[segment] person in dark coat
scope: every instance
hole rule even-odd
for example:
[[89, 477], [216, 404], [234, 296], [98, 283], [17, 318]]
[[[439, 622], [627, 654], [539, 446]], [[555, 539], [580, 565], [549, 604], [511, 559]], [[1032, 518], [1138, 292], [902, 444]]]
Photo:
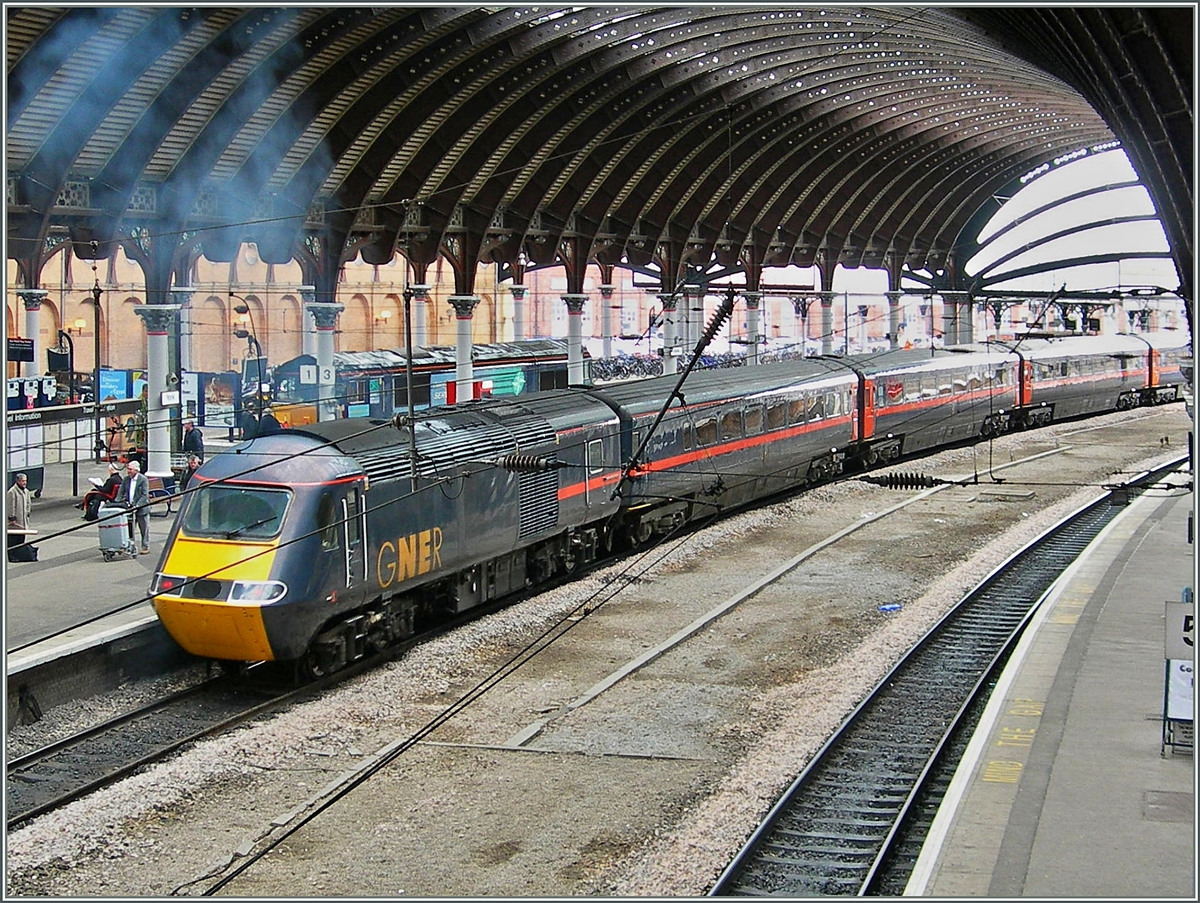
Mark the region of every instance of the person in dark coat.
[[241, 432], [241, 438], [243, 441], [253, 439], [257, 435], [259, 426], [258, 421], [253, 412], [248, 407], [241, 412], [238, 421], [238, 426]]
[[192, 477], [198, 469], [201, 463], [199, 458], [194, 454], [189, 456], [186, 468], [182, 476], [180, 483], [180, 491], [186, 491], [189, 487]]
[[282, 428], [280, 423], [274, 416], [270, 407], [263, 410], [263, 413], [258, 428], [258, 435], [262, 436], [269, 435], [281, 432]]
[[184, 433], [182, 443], [182, 451], [186, 454], [195, 455], [202, 464], [204, 457], [204, 447], [203, 436], [200, 430], [196, 428], [192, 420], [186, 420], [184, 423]]

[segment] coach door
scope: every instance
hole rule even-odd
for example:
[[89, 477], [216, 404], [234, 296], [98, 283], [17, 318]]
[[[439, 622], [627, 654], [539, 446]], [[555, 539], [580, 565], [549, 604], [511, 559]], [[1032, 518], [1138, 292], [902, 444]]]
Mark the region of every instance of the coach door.
[[365, 547], [366, 535], [365, 494], [360, 483], [352, 486], [342, 500], [343, 542], [345, 561], [346, 587], [352, 587], [366, 580], [367, 570]]

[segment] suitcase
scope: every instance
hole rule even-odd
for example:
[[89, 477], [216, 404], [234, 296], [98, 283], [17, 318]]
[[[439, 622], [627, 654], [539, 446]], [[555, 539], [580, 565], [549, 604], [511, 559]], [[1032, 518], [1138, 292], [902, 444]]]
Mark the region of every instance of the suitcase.
[[100, 540], [100, 549], [106, 561], [110, 561], [124, 554], [137, 557], [137, 548], [130, 535], [131, 520], [129, 509], [122, 506], [106, 503], [101, 505], [98, 514], [98, 524]]

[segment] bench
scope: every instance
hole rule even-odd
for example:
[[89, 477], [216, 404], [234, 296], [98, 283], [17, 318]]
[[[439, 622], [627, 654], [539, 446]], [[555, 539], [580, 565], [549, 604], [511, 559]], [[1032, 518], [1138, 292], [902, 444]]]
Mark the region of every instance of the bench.
[[[167, 517], [173, 513], [173, 503], [177, 493], [172, 489], [167, 488], [162, 478], [157, 476], [148, 476], [149, 494], [151, 505], [150, 516]], [[157, 504], [165, 500], [165, 506]]]

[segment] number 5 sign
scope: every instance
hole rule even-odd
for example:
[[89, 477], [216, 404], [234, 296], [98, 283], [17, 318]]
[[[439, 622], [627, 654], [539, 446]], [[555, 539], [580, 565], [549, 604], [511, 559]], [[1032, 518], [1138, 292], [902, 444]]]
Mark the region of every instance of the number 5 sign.
[[1165, 658], [1172, 660], [1194, 660], [1194, 602], [1169, 602], [1165, 606]]

